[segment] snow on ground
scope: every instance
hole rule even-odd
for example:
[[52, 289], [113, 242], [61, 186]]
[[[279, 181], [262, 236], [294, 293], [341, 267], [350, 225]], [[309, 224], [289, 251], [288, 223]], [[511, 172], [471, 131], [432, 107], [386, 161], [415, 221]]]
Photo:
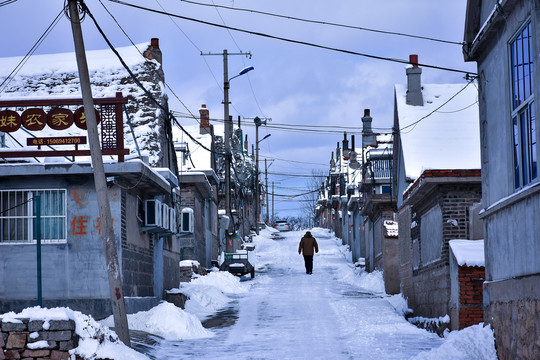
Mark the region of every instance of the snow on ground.
[[[297, 252], [298, 242], [304, 232], [284, 232], [274, 240], [275, 229], [264, 229], [254, 238], [255, 250], [249, 257], [257, 270], [255, 279], [245, 281], [216, 269], [205, 276], [199, 276], [175, 290], [190, 296], [184, 311], [165, 301], [149, 311], [128, 315], [130, 329], [140, 330], [160, 336], [155, 343], [144, 350], [151, 359], [217, 358], [222, 359], [416, 359], [496, 359], [493, 332], [488, 326], [479, 325], [447, 333], [444, 339], [416, 327], [405, 320], [404, 315], [410, 311], [405, 300], [400, 294], [392, 296], [385, 295], [382, 272], [368, 273], [351, 263], [351, 254], [331, 232], [316, 228], [311, 231], [317, 239], [320, 251], [315, 255], [313, 275], [305, 274], [303, 259]], [[74, 318], [81, 341], [75, 353], [89, 358], [146, 359], [146, 356], [125, 347], [105, 324], [112, 326], [112, 317], [100, 324], [90, 317], [66, 308], [47, 309], [29, 308], [19, 314], [9, 313], [2, 315], [4, 321], [17, 321], [15, 317], [37, 318], [46, 320]], [[207, 329], [203, 328], [201, 321], [212, 317], [228, 321], [225, 325]], [[106, 339], [102, 344], [99, 338]]]
[[[216, 281], [207, 276], [218, 277], [223, 273], [211, 273], [182, 286], [182, 293], [190, 292], [199, 305], [207, 303], [205, 317], [212, 311], [217, 311], [219, 318], [224, 311], [236, 320], [230, 325], [211, 329], [216, 336], [210, 338], [179, 342], [161, 341], [148, 355], [157, 359], [219, 358], [224, 359], [373, 359], [438, 359], [448, 355], [461, 354], [459, 358], [482, 359], [494, 359], [487, 350], [494, 349], [492, 333], [481, 327], [464, 332], [453, 332], [445, 339], [418, 328], [406, 321], [403, 315], [410, 311], [401, 295], [389, 296], [385, 294], [381, 272], [368, 273], [352, 265], [350, 252], [333, 234], [323, 229], [313, 229], [312, 233], [318, 240], [320, 251], [315, 255], [313, 275], [306, 275], [302, 257], [297, 252], [298, 242], [304, 232], [285, 232], [276, 234], [274, 229], [264, 229], [253, 240], [256, 247], [254, 253], [250, 253], [250, 260], [257, 270], [255, 279], [243, 282], [231, 282], [233, 290], [227, 290], [228, 285], [219, 282], [220, 293], [216, 291]], [[479, 332], [480, 344], [472, 344], [470, 332]], [[233, 289], [240, 285], [245, 285], [247, 292], [239, 292]], [[215, 300], [223, 295], [228, 296], [230, 302]], [[205, 291], [203, 300], [200, 293], [209, 285], [214, 291]], [[279, 235], [275, 241], [272, 235]]]

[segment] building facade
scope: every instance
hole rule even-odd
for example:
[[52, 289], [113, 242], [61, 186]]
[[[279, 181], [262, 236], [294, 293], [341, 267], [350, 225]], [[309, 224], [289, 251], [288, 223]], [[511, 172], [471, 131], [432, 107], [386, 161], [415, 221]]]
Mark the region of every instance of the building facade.
[[540, 306], [540, 222], [536, 220], [540, 209], [540, 185], [538, 179], [538, 163], [539, 149], [537, 145], [539, 137], [536, 114], [540, 110], [534, 96], [539, 92], [539, 70], [535, 63], [540, 46], [540, 4], [536, 1], [507, 0], [503, 1], [468, 0], [464, 40], [464, 56], [466, 61], [476, 61], [478, 66], [479, 99], [482, 160], [482, 209], [481, 217], [484, 222], [486, 249], [486, 279], [484, 286], [485, 321], [492, 325], [495, 333], [497, 353], [500, 359], [535, 359], [540, 357], [538, 310]]

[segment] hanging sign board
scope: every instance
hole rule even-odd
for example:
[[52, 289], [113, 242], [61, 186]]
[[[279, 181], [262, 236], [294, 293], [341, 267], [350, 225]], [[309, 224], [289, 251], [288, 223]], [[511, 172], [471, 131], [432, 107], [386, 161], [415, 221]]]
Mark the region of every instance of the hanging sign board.
[[[30, 137], [26, 139], [27, 147], [37, 147], [37, 150], [21, 149], [17, 146], [0, 149], [0, 158], [52, 157], [83, 156], [90, 156], [90, 150], [86, 148], [79, 149], [79, 145], [86, 145], [88, 140], [84, 135], [87, 128], [87, 120], [82, 99], [64, 99], [0, 100], [0, 132], [7, 133], [13, 133], [17, 131], [44, 133], [42, 137]], [[118, 162], [123, 162], [125, 155], [129, 154], [129, 149], [124, 148], [122, 107], [128, 100], [122, 96], [122, 92], [117, 92], [115, 97], [94, 99], [96, 120], [100, 134], [101, 146], [103, 155], [118, 155]], [[81, 136], [64, 136], [67, 129], [75, 130], [73, 135], [83, 135]], [[54, 147], [63, 145], [65, 149], [41, 149], [41, 147]], [[53, 134], [59, 130], [58, 136], [46, 137]], [[76, 149], [70, 149], [67, 145], [70, 145]], [[79, 129], [73, 129], [74, 124]]]

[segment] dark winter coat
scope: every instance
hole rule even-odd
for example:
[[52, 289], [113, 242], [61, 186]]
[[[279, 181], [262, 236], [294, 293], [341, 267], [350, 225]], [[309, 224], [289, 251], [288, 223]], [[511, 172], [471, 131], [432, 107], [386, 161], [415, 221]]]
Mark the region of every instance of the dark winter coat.
[[303, 251], [303, 255], [310, 255], [310, 256], [314, 255], [314, 249], [316, 254], [317, 252], [318, 254], [318, 245], [316, 239], [312, 236], [310, 232], [306, 232], [306, 234], [302, 238], [300, 242], [298, 250], [299, 254]]

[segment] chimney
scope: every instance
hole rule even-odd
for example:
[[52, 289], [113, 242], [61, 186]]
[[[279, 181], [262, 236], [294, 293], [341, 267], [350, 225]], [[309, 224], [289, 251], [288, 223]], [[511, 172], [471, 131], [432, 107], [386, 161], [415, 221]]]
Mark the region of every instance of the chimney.
[[161, 51], [159, 47], [159, 39], [157, 38], [152, 38], [150, 44], [147, 49], [143, 52], [143, 55], [146, 59], [151, 60], [157, 60], [161, 65], [162, 61], [162, 55]]
[[423, 106], [423, 100], [421, 84], [421, 76], [422, 70], [418, 66], [418, 55], [411, 54], [409, 57], [409, 63], [413, 66], [406, 68], [407, 81], [406, 104], [416, 106]]
[[372, 121], [372, 117], [370, 115], [370, 109], [365, 109], [364, 111], [364, 115], [362, 118], [363, 127], [362, 132], [362, 148], [366, 148], [368, 146], [377, 147], [377, 144], [376, 135], [373, 133], [371, 125]]
[[200, 110], [199, 108], [200, 118], [200, 134], [210, 134], [210, 133], [209, 110], [207, 109], [205, 104], [202, 104]]
[[348, 133], [344, 132], [344, 139], [342, 143], [343, 153], [343, 159], [345, 160], [349, 160], [350, 156], [350, 152], [348, 144], [347, 134]]
[[248, 136], [247, 134], [245, 135], [244, 148], [245, 152], [248, 152]]

